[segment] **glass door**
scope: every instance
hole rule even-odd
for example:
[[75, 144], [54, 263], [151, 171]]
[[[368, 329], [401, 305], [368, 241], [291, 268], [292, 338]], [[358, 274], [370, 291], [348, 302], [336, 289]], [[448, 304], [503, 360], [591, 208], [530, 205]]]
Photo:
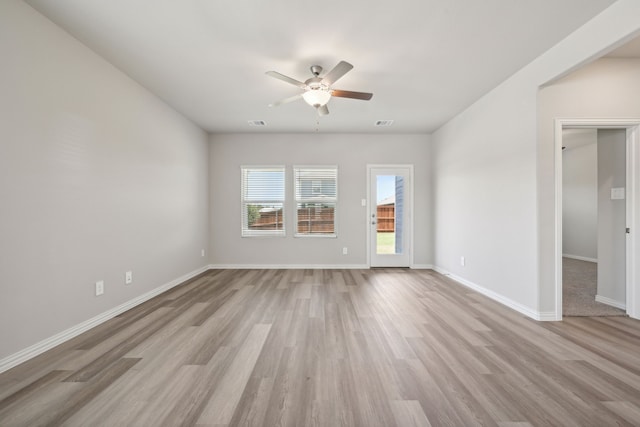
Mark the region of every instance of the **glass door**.
[[369, 241], [370, 267], [409, 267], [411, 263], [410, 245], [411, 231], [411, 166], [386, 166], [382, 167], [370, 166], [369, 173], [370, 194], [369, 199], [369, 217], [370, 237]]

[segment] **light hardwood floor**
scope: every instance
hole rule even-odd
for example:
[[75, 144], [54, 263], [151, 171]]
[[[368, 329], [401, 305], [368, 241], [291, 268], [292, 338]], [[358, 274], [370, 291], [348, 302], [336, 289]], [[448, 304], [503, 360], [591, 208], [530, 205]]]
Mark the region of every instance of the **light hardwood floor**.
[[567, 318], [563, 322], [543, 323], [533, 321], [429, 270], [376, 269], [368, 270], [212, 270], [24, 364], [0, 375], [0, 426], [223, 426], [230, 425], [301, 426], [546, 426], [589, 426], [640, 425], [640, 322], [629, 318]]

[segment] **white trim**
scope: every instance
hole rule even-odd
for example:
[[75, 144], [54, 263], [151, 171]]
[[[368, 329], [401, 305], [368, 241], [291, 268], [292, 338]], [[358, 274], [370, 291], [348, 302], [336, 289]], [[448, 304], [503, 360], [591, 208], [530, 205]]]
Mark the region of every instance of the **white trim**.
[[439, 273], [454, 280], [459, 283], [481, 294], [486, 296], [495, 301], [520, 313], [535, 320], [542, 321], [556, 320], [554, 316], [550, 316], [549, 313], [541, 313], [486, 288], [468, 280], [453, 274], [435, 265], [434, 270]]
[[623, 302], [619, 301], [606, 297], [600, 295], [596, 295], [595, 297], [595, 301], [598, 302], [617, 308], [624, 310], [626, 310], [626, 304]]
[[640, 300], [640, 290], [636, 289], [640, 274], [637, 258], [640, 251], [640, 224], [640, 190], [636, 183], [640, 174], [640, 118], [615, 119], [583, 118], [556, 118], [555, 123], [555, 136], [554, 140], [555, 162], [555, 248], [554, 252], [555, 260], [554, 264], [555, 274], [555, 314], [556, 320], [562, 320], [562, 144], [563, 128], [627, 129], [627, 177], [626, 181], [627, 209], [626, 217], [627, 225], [631, 230], [631, 234], [627, 234], [626, 245], [626, 312], [631, 317], [640, 319]]
[[595, 263], [596, 263], [599, 261], [595, 258], [583, 257], [583, 256], [567, 254], [562, 254], [562, 257], [572, 259], [584, 261]]
[[538, 312], [538, 316], [536, 320], [541, 321], [557, 321], [555, 312]]
[[434, 270], [434, 266], [431, 264], [414, 264], [409, 267], [412, 269], [423, 269]]
[[554, 164], [555, 168], [554, 173], [555, 180], [554, 184], [555, 188], [555, 211], [554, 232], [555, 246], [554, 250], [555, 292], [554, 320], [562, 321], [562, 307], [563, 303], [562, 286], [562, 239], [563, 231], [562, 227], [563, 219], [563, 183], [562, 168], [563, 162], [562, 149], [563, 121], [556, 119], [555, 122], [554, 148]]
[[158, 295], [208, 270], [210, 266], [205, 266], [186, 274], [122, 304], [48, 338], [26, 348], [0, 360], [0, 373], [4, 372], [41, 354], [46, 351], [75, 337], [97, 326], [130, 309], [141, 304]]
[[[216, 269], [214, 270], [223, 269], [371, 269], [367, 264], [332, 264], [328, 265], [308, 264], [210, 264], [208, 269]], [[409, 267], [411, 269], [419, 269], [434, 270], [434, 266], [431, 264], [414, 264]]]
[[[336, 233], [330, 234], [325, 233], [325, 234], [320, 233], [316, 234], [297, 234], [297, 233], [292, 236], [295, 238], [300, 238], [307, 239], [305, 238], [317, 239], [321, 239], [326, 238], [333, 239], [337, 238], [337, 234]], [[337, 209], [334, 208], [334, 212], [337, 212]], [[297, 212], [297, 210], [294, 206], [294, 210], [296, 210]], [[296, 222], [297, 224], [297, 218], [296, 220], [295, 224]], [[335, 226], [334, 224], [334, 228], [335, 230]]]
[[640, 266], [638, 260], [640, 253], [640, 212], [640, 188], [637, 183], [640, 178], [640, 120], [637, 121], [636, 126], [627, 128], [627, 149], [626, 153], [627, 161], [627, 175], [626, 184], [627, 188], [626, 219], [627, 225], [630, 229], [630, 233], [626, 237], [626, 278], [627, 282], [626, 291], [626, 313], [633, 318], [640, 319], [640, 287], [638, 284], [640, 281]]
[[365, 264], [310, 264], [210, 264], [208, 269], [217, 269], [215, 270], [224, 269], [335, 269], [369, 269], [369, 266]]
[[370, 206], [372, 202], [371, 197], [371, 187], [370, 183], [371, 179], [370, 177], [372, 165], [367, 164], [366, 177], [366, 197], [365, 218], [364, 227], [365, 225], [366, 245], [366, 260], [367, 268], [370, 268], [371, 264], [371, 258], [370, 254], [371, 250], [371, 232], [370, 228], [371, 214], [372, 207]]

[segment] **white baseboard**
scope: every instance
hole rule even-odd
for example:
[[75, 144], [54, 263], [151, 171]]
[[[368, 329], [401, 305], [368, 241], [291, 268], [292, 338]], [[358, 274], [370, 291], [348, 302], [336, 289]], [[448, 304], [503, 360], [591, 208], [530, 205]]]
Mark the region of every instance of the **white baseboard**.
[[365, 264], [335, 264], [331, 265], [303, 264], [210, 264], [208, 269], [369, 269], [369, 266]]
[[414, 264], [409, 268], [414, 269], [426, 269], [433, 270], [434, 268], [434, 266], [430, 264]]
[[[369, 269], [370, 267], [366, 264], [334, 264], [328, 265], [324, 264], [320, 265], [316, 264], [308, 265], [310, 264], [210, 264], [208, 269]], [[414, 269], [434, 269], [433, 265], [429, 264], [414, 264], [409, 268]]]
[[562, 257], [567, 258], [578, 260], [591, 262], [596, 263], [599, 261], [595, 258], [591, 258], [575, 255], [567, 254], [563, 254]]
[[596, 295], [595, 299], [597, 303], [598, 302], [621, 309], [626, 311], [626, 303], [611, 299], [612, 298], [605, 297], [600, 295]]
[[35, 357], [48, 350], [73, 338], [140, 304], [208, 270], [210, 266], [205, 266], [186, 274], [146, 293], [124, 303], [70, 328], [0, 360], [0, 373], [8, 370], [26, 361]]
[[492, 291], [470, 281], [449, 272], [435, 265], [434, 270], [439, 273], [448, 277], [465, 286], [502, 304], [535, 320], [541, 321], [544, 320], [556, 320], [554, 313], [541, 313]]
[[551, 312], [538, 312], [538, 316], [535, 320], [542, 321], [560, 321], [562, 320], [562, 316], [558, 317], [554, 311], [549, 311]]

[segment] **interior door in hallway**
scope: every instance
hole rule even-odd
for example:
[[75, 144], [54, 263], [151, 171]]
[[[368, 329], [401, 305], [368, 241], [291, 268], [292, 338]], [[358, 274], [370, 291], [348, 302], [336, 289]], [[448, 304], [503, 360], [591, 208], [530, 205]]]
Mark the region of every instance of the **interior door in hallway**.
[[369, 199], [369, 250], [371, 267], [407, 267], [411, 266], [412, 192], [412, 165], [394, 165], [392, 166], [369, 166], [369, 186], [370, 190]]

